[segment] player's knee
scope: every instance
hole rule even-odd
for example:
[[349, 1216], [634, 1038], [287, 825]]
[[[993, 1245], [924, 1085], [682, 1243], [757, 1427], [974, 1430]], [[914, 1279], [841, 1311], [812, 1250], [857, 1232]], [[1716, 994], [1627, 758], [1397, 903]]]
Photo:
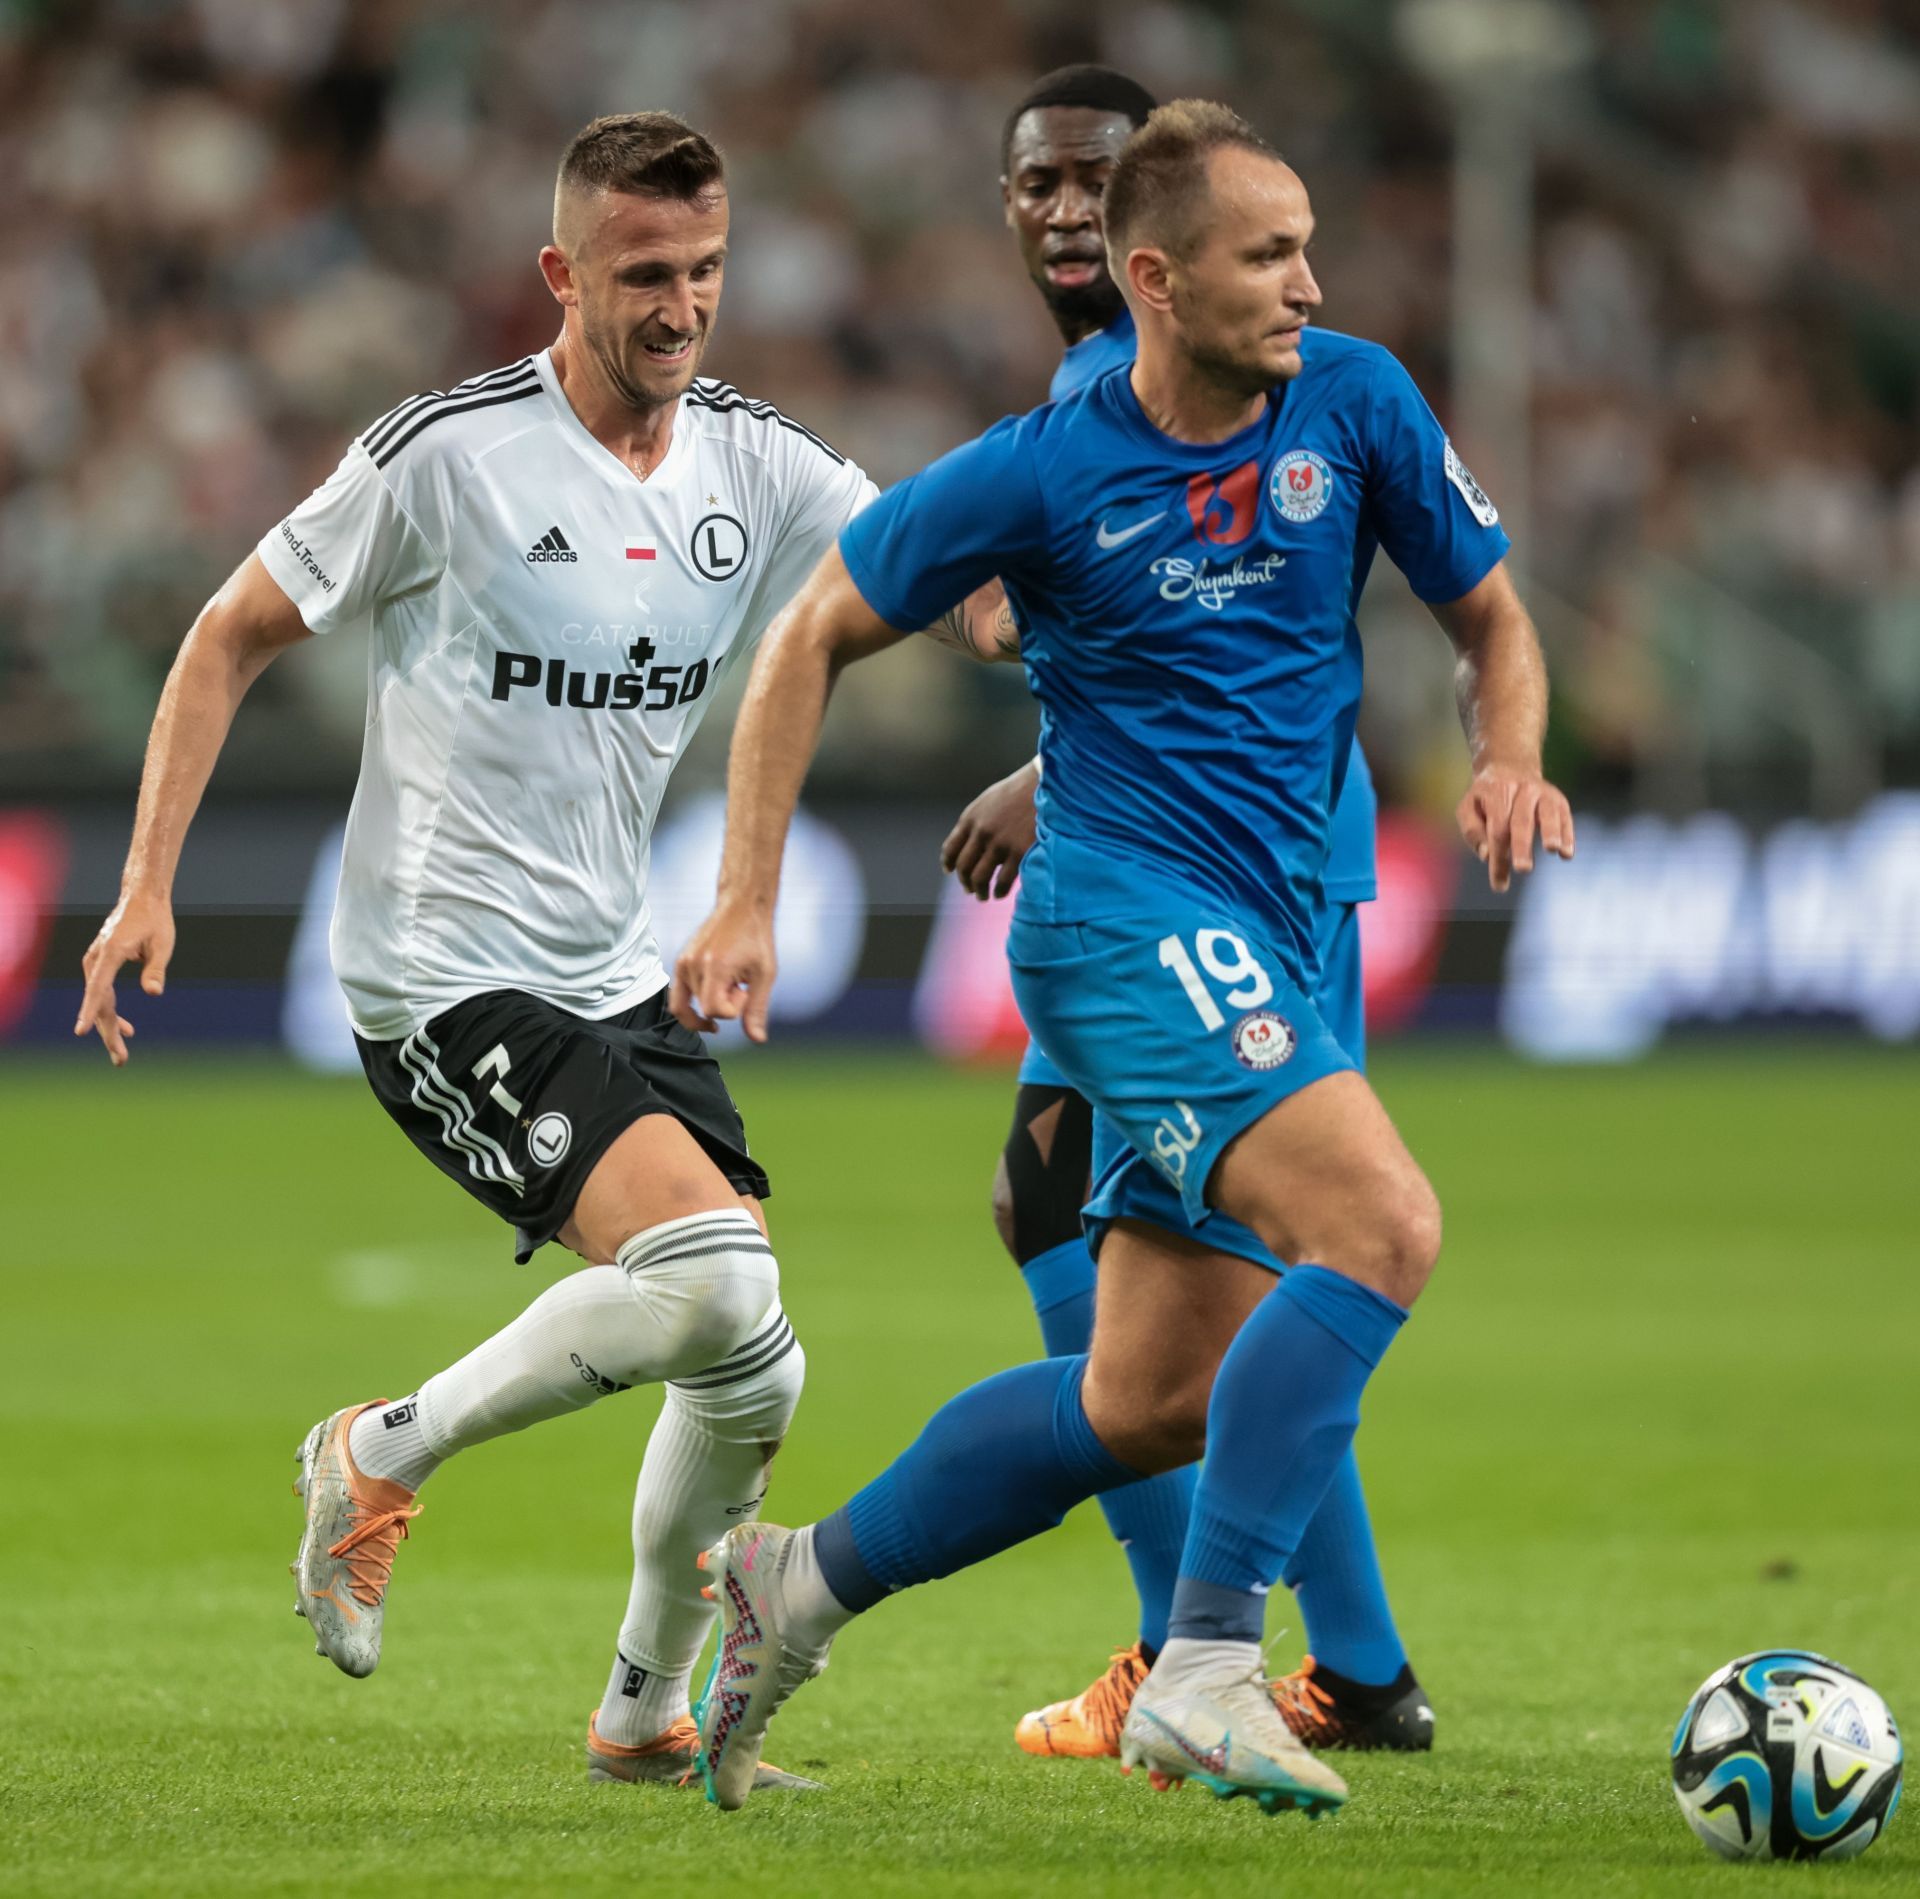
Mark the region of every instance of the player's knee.
[[1442, 1241], [1442, 1216], [1439, 1200], [1425, 1177], [1417, 1172], [1376, 1201], [1365, 1248], [1365, 1276], [1368, 1283], [1403, 1306], [1411, 1306], [1423, 1290], [1438, 1260]]
[[1145, 1476], [1192, 1464], [1204, 1454], [1210, 1381], [1194, 1378], [1145, 1389], [1135, 1382], [1122, 1404], [1101, 1404], [1097, 1386], [1087, 1390], [1083, 1400], [1097, 1436], [1115, 1458]]
[[763, 1234], [745, 1211], [728, 1211], [653, 1228], [634, 1236], [619, 1250], [618, 1263], [626, 1270], [633, 1296], [645, 1314], [650, 1378], [680, 1379], [718, 1367], [759, 1336], [778, 1315], [778, 1266]]
[[675, 1357], [691, 1366], [704, 1368], [722, 1362], [748, 1341], [777, 1298], [777, 1274], [736, 1265], [735, 1269], [699, 1286], [683, 1306], [674, 1337]]
[[1013, 1195], [1006, 1158], [1003, 1152], [996, 1167], [992, 1189], [992, 1217], [995, 1230], [1007, 1252], [1016, 1262], [1020, 1262]]
[[1092, 1113], [1086, 1099], [1070, 1089], [1025, 1083], [1018, 1092], [1014, 1122], [995, 1178], [994, 1223], [1015, 1262], [1022, 1266], [1044, 1253], [1081, 1238], [1081, 1210], [1087, 1198], [1091, 1163]]
[[1204, 1455], [1206, 1440], [1206, 1406], [1202, 1405], [1160, 1409], [1131, 1419], [1111, 1433], [1102, 1433], [1103, 1444], [1117, 1459], [1145, 1477], [1192, 1464]]

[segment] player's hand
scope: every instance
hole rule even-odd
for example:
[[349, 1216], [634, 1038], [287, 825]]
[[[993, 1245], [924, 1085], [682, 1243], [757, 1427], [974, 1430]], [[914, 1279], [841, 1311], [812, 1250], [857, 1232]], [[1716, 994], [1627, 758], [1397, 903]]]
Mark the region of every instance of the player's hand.
[[941, 847], [941, 868], [954, 875], [964, 890], [982, 901], [1008, 896], [1013, 891], [1021, 863], [1036, 837], [1035, 794], [1039, 778], [1037, 763], [1030, 761], [1019, 770], [985, 789], [965, 807]]
[[702, 924], [678, 956], [669, 995], [669, 1010], [683, 1026], [699, 1032], [714, 1033], [722, 1020], [740, 1019], [749, 1039], [763, 1044], [767, 1039], [768, 999], [777, 969], [771, 921], [723, 904]]
[[123, 894], [82, 959], [86, 985], [74, 1032], [77, 1037], [97, 1031], [115, 1067], [128, 1061], [127, 1041], [135, 1034], [134, 1026], [118, 1013], [115, 984], [122, 968], [130, 961], [142, 964], [141, 988], [156, 998], [163, 993], [167, 966], [175, 945], [175, 927], [170, 904], [163, 896], [134, 890]]
[[1487, 765], [1476, 773], [1455, 814], [1464, 841], [1487, 866], [1491, 889], [1507, 891], [1514, 871], [1529, 872], [1534, 866], [1534, 842], [1537, 835], [1543, 848], [1567, 860], [1575, 854], [1574, 822], [1566, 797], [1536, 769]]

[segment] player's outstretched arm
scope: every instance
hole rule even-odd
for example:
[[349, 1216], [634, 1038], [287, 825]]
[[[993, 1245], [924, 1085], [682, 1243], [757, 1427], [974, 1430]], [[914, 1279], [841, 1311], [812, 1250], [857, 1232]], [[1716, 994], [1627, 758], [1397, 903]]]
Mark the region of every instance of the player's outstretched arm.
[[983, 901], [1010, 896], [1027, 851], [1033, 846], [1037, 831], [1035, 800], [1041, 769], [1037, 758], [983, 790], [964, 808], [942, 846], [941, 864], [968, 893]]
[[814, 751], [833, 684], [844, 666], [908, 637], [874, 614], [854, 584], [837, 547], [830, 550], [768, 631], [754, 665], [730, 748], [726, 835], [715, 906], [678, 957], [668, 1003], [674, 1015], [688, 1028], [711, 1032], [721, 1019], [740, 1018], [750, 1039], [765, 1042], [769, 992], [775, 975], [773, 918], [785, 837]]
[[1496, 892], [1509, 888], [1512, 872], [1532, 870], [1534, 839], [1561, 858], [1571, 858], [1575, 847], [1574, 822], [1566, 797], [1543, 777], [1542, 755], [1548, 708], [1547, 676], [1538, 636], [1502, 562], [1463, 598], [1431, 607], [1456, 649], [1456, 694], [1474, 776], [1455, 813], [1462, 835], [1488, 868], [1490, 885]]
[[117, 902], [82, 960], [86, 984], [74, 1034], [98, 1033], [115, 1067], [126, 1064], [133, 1025], [118, 1013], [114, 984], [128, 961], [143, 965], [141, 986], [148, 995], [161, 995], [175, 938], [170, 892], [184, 839], [240, 701], [254, 680], [282, 649], [309, 635], [298, 611], [255, 554], [249, 557], [202, 610], [183, 643], [165, 683], [148, 743], [133, 833]]

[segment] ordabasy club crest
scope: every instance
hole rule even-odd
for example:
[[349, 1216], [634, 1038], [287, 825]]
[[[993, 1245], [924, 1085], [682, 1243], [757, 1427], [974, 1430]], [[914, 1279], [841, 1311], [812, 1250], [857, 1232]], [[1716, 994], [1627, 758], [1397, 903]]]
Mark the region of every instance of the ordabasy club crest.
[[1290, 523], [1301, 524], [1317, 518], [1328, 506], [1332, 481], [1331, 471], [1323, 458], [1311, 450], [1298, 449], [1284, 453], [1275, 464], [1269, 486], [1269, 496], [1277, 512]]

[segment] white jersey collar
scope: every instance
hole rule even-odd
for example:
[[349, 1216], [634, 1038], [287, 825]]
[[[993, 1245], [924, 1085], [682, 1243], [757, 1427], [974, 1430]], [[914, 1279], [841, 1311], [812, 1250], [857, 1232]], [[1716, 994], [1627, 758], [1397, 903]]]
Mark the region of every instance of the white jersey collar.
[[644, 480], [588, 430], [569, 401], [553, 368], [550, 348], [536, 353], [531, 361], [551, 401], [564, 434], [581, 455], [611, 479], [651, 492], [676, 488], [687, 457], [683, 444], [686, 435], [684, 401], [676, 401], [670, 429], [669, 444], [663, 459]]

